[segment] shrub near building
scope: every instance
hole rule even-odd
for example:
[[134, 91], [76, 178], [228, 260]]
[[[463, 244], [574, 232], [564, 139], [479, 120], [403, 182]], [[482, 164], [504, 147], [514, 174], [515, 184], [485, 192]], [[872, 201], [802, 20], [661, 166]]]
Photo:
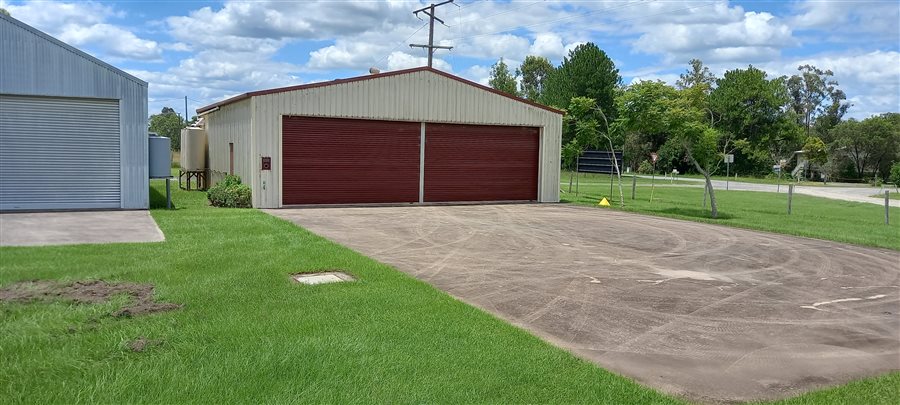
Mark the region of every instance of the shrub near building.
[[250, 208], [252, 204], [252, 196], [250, 187], [242, 183], [240, 177], [232, 175], [227, 175], [224, 179], [213, 186], [207, 192], [207, 196], [210, 204], [217, 207], [238, 208]]

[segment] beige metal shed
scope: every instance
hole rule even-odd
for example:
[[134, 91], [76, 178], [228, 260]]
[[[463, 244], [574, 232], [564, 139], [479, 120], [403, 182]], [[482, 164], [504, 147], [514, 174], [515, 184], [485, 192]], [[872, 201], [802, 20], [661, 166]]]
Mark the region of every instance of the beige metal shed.
[[267, 208], [311, 204], [406, 203], [504, 201], [558, 202], [559, 196], [560, 151], [562, 112], [431, 68], [424, 67], [319, 83], [252, 92], [198, 109], [205, 118], [208, 133], [211, 178], [213, 182], [232, 172], [252, 186], [254, 207]]

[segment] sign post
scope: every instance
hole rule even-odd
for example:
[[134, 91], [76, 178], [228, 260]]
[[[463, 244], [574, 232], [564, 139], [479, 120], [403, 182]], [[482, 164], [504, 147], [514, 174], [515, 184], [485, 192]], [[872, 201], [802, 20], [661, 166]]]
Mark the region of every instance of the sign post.
[[734, 160], [734, 155], [732, 154], [725, 154], [724, 159], [725, 159], [726, 167], [726, 190], [730, 189], [729, 188], [730, 165]]
[[778, 174], [777, 187], [776, 192], [780, 194], [780, 185], [782, 168], [781, 165], [777, 164], [772, 166], [773, 171]]
[[651, 179], [651, 188], [650, 201], [652, 204], [652, 200], [655, 184], [655, 165], [658, 159], [658, 154], [655, 152], [650, 153], [653, 169], [652, 168]]

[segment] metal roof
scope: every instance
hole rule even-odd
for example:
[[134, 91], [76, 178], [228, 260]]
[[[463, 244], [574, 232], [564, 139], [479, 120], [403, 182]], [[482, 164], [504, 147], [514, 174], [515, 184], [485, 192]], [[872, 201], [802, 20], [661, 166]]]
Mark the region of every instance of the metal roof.
[[423, 71], [428, 71], [498, 95], [523, 103], [552, 112], [559, 114], [564, 114], [563, 111], [528, 100], [514, 96], [460, 77], [429, 67], [419, 67], [415, 68], [394, 71], [329, 81], [262, 90], [244, 93], [213, 104], [208, 105], [197, 109], [196, 111], [199, 115], [212, 109], [230, 104], [255, 96], [277, 93], [295, 91], [341, 84], [387, 77], [408, 74]]

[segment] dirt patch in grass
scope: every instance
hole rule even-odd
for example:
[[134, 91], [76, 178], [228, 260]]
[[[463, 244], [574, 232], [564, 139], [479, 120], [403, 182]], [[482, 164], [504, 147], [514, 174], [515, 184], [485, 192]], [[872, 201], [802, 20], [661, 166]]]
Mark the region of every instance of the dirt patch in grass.
[[148, 339], [142, 336], [137, 339], [128, 343], [128, 349], [132, 351], [137, 353], [142, 352], [153, 347], [159, 346], [163, 344], [163, 340]]
[[129, 317], [174, 310], [181, 308], [181, 304], [154, 302], [153, 291], [155, 287], [151, 284], [124, 283], [112, 283], [100, 280], [78, 281], [70, 283], [61, 283], [49, 280], [35, 280], [16, 283], [0, 288], [0, 301], [11, 302], [60, 301], [69, 301], [79, 303], [96, 303], [107, 302], [113, 297], [121, 294], [125, 294], [131, 297], [131, 302], [125, 306], [116, 310], [110, 314], [115, 317]]

